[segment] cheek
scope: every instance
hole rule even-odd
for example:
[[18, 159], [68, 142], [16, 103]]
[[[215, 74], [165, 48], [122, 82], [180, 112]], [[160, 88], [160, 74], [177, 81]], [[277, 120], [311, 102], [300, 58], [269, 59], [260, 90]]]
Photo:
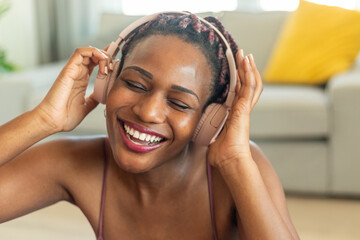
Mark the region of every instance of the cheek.
[[120, 87], [114, 86], [110, 91], [107, 97], [106, 104], [106, 120], [108, 132], [109, 136], [110, 134], [109, 130], [113, 130], [115, 126], [117, 123], [116, 117], [116, 113], [119, 109], [132, 104], [132, 103], [137, 101], [134, 95], [129, 91], [123, 87]]
[[106, 105], [114, 106], [118, 106], [125, 105], [129, 104], [129, 103], [134, 101], [134, 98], [136, 98], [136, 94], [134, 94], [134, 92], [128, 90], [126, 87], [119, 84], [118, 85], [114, 85], [111, 89], [107, 97]]
[[173, 128], [175, 139], [183, 139], [187, 142], [191, 141], [193, 134], [198, 123], [200, 118], [200, 114], [196, 113], [192, 114], [190, 114], [182, 116], [178, 116], [174, 117], [169, 120], [170, 124]]

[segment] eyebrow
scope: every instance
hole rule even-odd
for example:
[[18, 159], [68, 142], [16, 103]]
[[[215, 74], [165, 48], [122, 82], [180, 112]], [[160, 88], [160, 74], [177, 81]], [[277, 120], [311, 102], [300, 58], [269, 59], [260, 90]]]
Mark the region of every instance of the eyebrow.
[[178, 85], [172, 85], [171, 88], [177, 90], [187, 93], [191, 94], [197, 98], [198, 102], [200, 102], [199, 98], [197, 94], [191, 90]]
[[144, 69], [137, 66], [129, 66], [125, 68], [124, 69], [123, 71], [130, 69], [134, 70], [138, 72], [146, 77], [151, 80], [153, 79], [153, 77], [152, 73], [149, 72]]

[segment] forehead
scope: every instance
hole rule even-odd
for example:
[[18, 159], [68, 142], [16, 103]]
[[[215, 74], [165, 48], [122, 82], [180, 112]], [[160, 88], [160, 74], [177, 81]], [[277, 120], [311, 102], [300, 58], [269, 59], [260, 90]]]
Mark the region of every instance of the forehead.
[[[154, 76], [154, 80], [161, 80], [163, 83], [174, 84], [190, 88], [194, 91], [199, 91], [199, 96], [202, 89], [210, 90], [210, 86], [212, 76], [210, 67], [206, 58], [199, 48], [194, 44], [187, 42], [176, 36], [170, 35], [152, 35], [137, 43], [125, 59], [124, 68], [128, 66], [135, 65], [149, 71]], [[209, 87], [204, 88], [204, 86], [209, 86]], [[206, 92], [205, 95], [209, 93]]]

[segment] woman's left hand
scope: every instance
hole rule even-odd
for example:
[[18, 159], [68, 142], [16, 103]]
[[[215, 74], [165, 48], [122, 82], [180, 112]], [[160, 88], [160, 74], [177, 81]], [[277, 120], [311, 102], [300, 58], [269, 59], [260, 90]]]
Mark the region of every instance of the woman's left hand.
[[219, 168], [232, 161], [237, 161], [240, 159], [247, 159], [251, 158], [249, 133], [250, 131], [250, 115], [253, 108], [257, 102], [261, 94], [263, 87], [261, 77], [256, 67], [252, 53], [244, 58], [243, 49], [236, 53], [237, 67], [237, 83], [235, 92], [236, 94], [227, 120], [221, 133], [213, 143], [209, 147], [207, 157], [211, 165]]

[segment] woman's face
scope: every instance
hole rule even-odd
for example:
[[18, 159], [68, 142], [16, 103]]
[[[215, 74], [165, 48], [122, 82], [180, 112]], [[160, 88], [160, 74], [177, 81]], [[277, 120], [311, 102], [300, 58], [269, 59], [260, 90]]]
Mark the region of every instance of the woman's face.
[[205, 57], [197, 47], [174, 36], [153, 35], [140, 41], [127, 56], [120, 74], [109, 93], [106, 106], [107, 124], [110, 142], [112, 146], [114, 157], [119, 166], [126, 171], [136, 173], [148, 171], [178, 156], [190, 141], [202, 113], [202, 109], [208, 98], [210, 93], [211, 70]]

